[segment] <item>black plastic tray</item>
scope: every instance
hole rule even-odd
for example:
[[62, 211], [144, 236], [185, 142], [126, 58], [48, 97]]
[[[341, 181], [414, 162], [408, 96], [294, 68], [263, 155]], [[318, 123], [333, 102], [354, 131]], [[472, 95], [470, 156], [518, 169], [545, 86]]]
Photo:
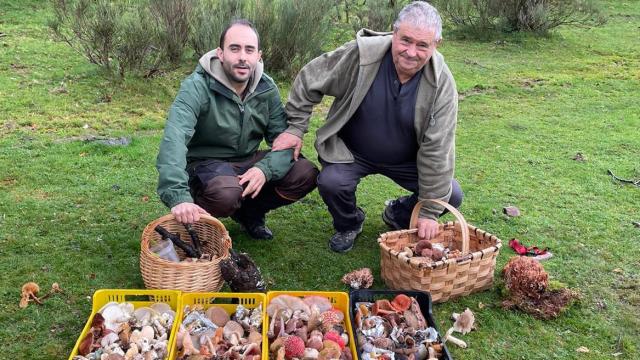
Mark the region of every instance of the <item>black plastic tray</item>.
[[[396, 295], [401, 294], [416, 298], [422, 313], [427, 322], [428, 326], [435, 328], [439, 335], [440, 341], [442, 341], [442, 334], [439, 330], [433, 317], [432, 308], [432, 303], [430, 294], [426, 292], [398, 290], [376, 290], [360, 289], [358, 290], [351, 290], [349, 295], [350, 301], [349, 315], [351, 320], [351, 325], [354, 336], [358, 360], [362, 359], [357, 337], [355, 318], [356, 306], [356, 302], [373, 302], [380, 299], [388, 299], [390, 302]], [[445, 344], [443, 344], [443, 353], [439, 360], [453, 360]]]

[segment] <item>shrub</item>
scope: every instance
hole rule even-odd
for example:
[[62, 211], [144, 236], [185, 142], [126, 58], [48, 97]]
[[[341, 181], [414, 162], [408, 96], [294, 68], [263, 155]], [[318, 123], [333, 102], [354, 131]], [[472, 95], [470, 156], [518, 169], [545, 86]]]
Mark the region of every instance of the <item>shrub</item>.
[[302, 66], [322, 52], [322, 46], [327, 37], [329, 21], [327, 14], [333, 5], [328, 1], [304, 0], [257, 0], [252, 3], [249, 11], [250, 17], [254, 22], [260, 34], [264, 62], [268, 71], [289, 77], [294, 77]]
[[544, 34], [561, 25], [596, 26], [604, 23], [604, 19], [599, 9], [594, 5], [592, 0], [434, 0], [436, 6], [445, 18], [461, 29], [473, 32], [497, 31], [523, 31]]
[[158, 40], [156, 29], [147, 8], [124, 2], [116, 4], [108, 0], [51, 0], [54, 10], [54, 18], [49, 21], [49, 25], [57, 39], [65, 42], [91, 62], [102, 67], [111, 74], [115, 69], [122, 78], [128, 70], [148, 74], [156, 71], [159, 63], [158, 59], [159, 51], [154, 45]]
[[149, 5], [151, 13], [156, 21], [157, 27], [160, 30], [157, 32], [158, 38], [157, 44], [161, 47], [161, 51], [170, 63], [174, 65], [178, 64], [182, 57], [190, 35], [189, 19], [189, 15], [191, 11], [191, 0], [150, 0]]
[[196, 0], [194, 3], [189, 19], [190, 32], [191, 34], [189, 42], [195, 53], [198, 58], [209, 51], [218, 47], [219, 37], [223, 29], [229, 21], [235, 18], [241, 18], [245, 16], [246, 10], [245, 1], [239, 0]]
[[353, 28], [357, 31], [362, 28], [366, 28], [377, 31], [392, 31], [392, 26], [399, 12], [408, 1], [380, 0], [368, 0], [361, 6], [357, 7], [353, 10], [356, 19], [352, 21]]
[[63, 41], [87, 58], [91, 62], [107, 69], [111, 69], [111, 58], [113, 54], [117, 32], [117, 25], [122, 13], [122, 8], [116, 6], [107, 0], [92, 1], [88, 0], [69, 1], [63, 0], [52, 0], [54, 12], [54, 18], [48, 24], [58, 39]]

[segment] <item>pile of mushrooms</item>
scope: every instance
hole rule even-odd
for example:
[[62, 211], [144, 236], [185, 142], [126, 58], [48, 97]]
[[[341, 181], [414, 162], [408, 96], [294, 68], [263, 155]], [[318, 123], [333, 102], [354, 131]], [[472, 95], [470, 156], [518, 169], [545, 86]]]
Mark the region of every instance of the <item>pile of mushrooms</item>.
[[435, 360], [441, 357], [444, 352], [444, 348], [435, 328], [429, 326], [421, 311], [417, 299], [399, 293], [392, 301], [384, 299], [373, 302], [359, 302], [355, 304], [357, 310], [355, 314], [356, 337], [362, 360], [382, 359], [387, 360], [404, 360], [408, 359], [423, 360]]
[[423, 258], [427, 262], [434, 262], [442, 260], [457, 258], [463, 255], [460, 250], [446, 248], [443, 244], [432, 242], [428, 240], [421, 240], [414, 244], [410, 244], [402, 249], [400, 254], [410, 258], [415, 257]]
[[326, 297], [313, 295], [302, 298], [284, 294], [273, 298], [267, 308], [270, 322], [268, 332], [270, 359], [282, 360], [286, 359], [323, 360], [335, 359], [348, 360], [352, 359], [351, 353], [349, 349], [349, 336], [344, 324], [344, 314], [341, 310], [334, 308], [330, 301]]
[[205, 311], [201, 304], [191, 307], [186, 305], [183, 320], [176, 338], [178, 353], [178, 359], [200, 360], [215, 359], [259, 360], [262, 355], [261, 347], [262, 339], [262, 304], [250, 311], [242, 305], [237, 305], [235, 312], [231, 315], [223, 308], [219, 306], [211, 306]]
[[174, 319], [175, 313], [167, 303], [156, 303], [148, 307], [140, 307], [136, 310], [131, 303], [123, 303], [111, 302], [103, 306], [93, 317], [90, 330], [79, 345], [78, 354], [72, 360], [147, 360], [166, 359], [168, 355], [168, 339]]

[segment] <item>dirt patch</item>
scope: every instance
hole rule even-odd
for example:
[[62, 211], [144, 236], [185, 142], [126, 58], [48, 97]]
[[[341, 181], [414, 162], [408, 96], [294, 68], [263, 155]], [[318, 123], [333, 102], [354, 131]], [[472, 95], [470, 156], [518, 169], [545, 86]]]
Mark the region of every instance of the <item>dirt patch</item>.
[[12, 187], [16, 185], [17, 183], [17, 179], [11, 177], [7, 177], [9, 178], [0, 179], [0, 187]]
[[538, 86], [544, 85], [544, 79], [538, 79], [540, 78], [535, 79], [528, 78], [520, 80], [520, 86], [527, 89], [531, 89]]
[[461, 101], [468, 97], [490, 93], [494, 93], [495, 92], [495, 88], [487, 87], [483, 85], [475, 85], [474, 87], [463, 91], [458, 93], [459, 97], [459, 101]]
[[634, 307], [640, 308], [640, 276], [636, 275], [621, 275], [616, 282], [614, 286], [616, 293], [621, 302], [626, 303]]
[[17, 74], [23, 75], [31, 73], [28, 67], [26, 65], [20, 64], [11, 63], [10, 66], [13, 71]]

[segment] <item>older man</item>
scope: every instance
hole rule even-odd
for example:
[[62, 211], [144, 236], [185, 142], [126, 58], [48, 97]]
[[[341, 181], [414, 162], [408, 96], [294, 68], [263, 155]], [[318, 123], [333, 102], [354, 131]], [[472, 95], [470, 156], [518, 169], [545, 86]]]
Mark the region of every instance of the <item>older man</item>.
[[291, 150], [258, 151], [258, 147], [263, 139], [269, 144], [286, 128], [286, 117], [276, 85], [263, 71], [258, 33], [248, 20], [235, 20], [220, 35], [220, 47], [202, 56], [194, 72], [184, 80], [169, 113], [157, 161], [159, 175], [158, 190], [161, 199], [169, 208], [178, 221], [188, 224], [197, 221], [202, 213], [220, 217], [232, 216], [254, 239], [270, 239], [274, 235], [265, 224], [265, 214], [269, 211], [300, 199], [315, 188], [318, 169], [306, 159], [294, 161]]
[[[319, 191], [333, 218], [335, 233], [329, 241], [330, 248], [337, 252], [345, 252], [351, 249], [357, 236], [362, 230], [365, 214], [356, 204], [356, 188], [361, 178], [371, 174], [383, 174], [413, 194], [390, 201], [383, 213], [383, 220], [392, 228], [407, 228], [411, 210], [419, 199], [438, 199], [447, 201], [457, 207], [462, 203], [462, 193], [458, 184], [453, 178], [455, 157], [454, 142], [457, 117], [457, 94], [454, 80], [442, 56], [436, 49], [441, 40], [441, 19], [436, 9], [426, 2], [416, 1], [403, 8], [394, 24], [393, 33], [378, 33], [364, 29], [357, 34], [357, 39], [313, 60], [300, 71], [292, 87], [286, 107], [289, 128], [274, 141], [274, 150], [294, 148], [296, 157], [301, 147], [302, 137], [307, 130], [313, 106], [321, 101], [324, 94], [335, 97], [323, 126], [317, 130], [315, 145], [323, 168], [318, 179]], [[438, 229], [437, 219], [445, 209], [434, 203], [427, 203], [422, 206], [417, 224], [419, 238], [429, 239], [436, 236]]]

